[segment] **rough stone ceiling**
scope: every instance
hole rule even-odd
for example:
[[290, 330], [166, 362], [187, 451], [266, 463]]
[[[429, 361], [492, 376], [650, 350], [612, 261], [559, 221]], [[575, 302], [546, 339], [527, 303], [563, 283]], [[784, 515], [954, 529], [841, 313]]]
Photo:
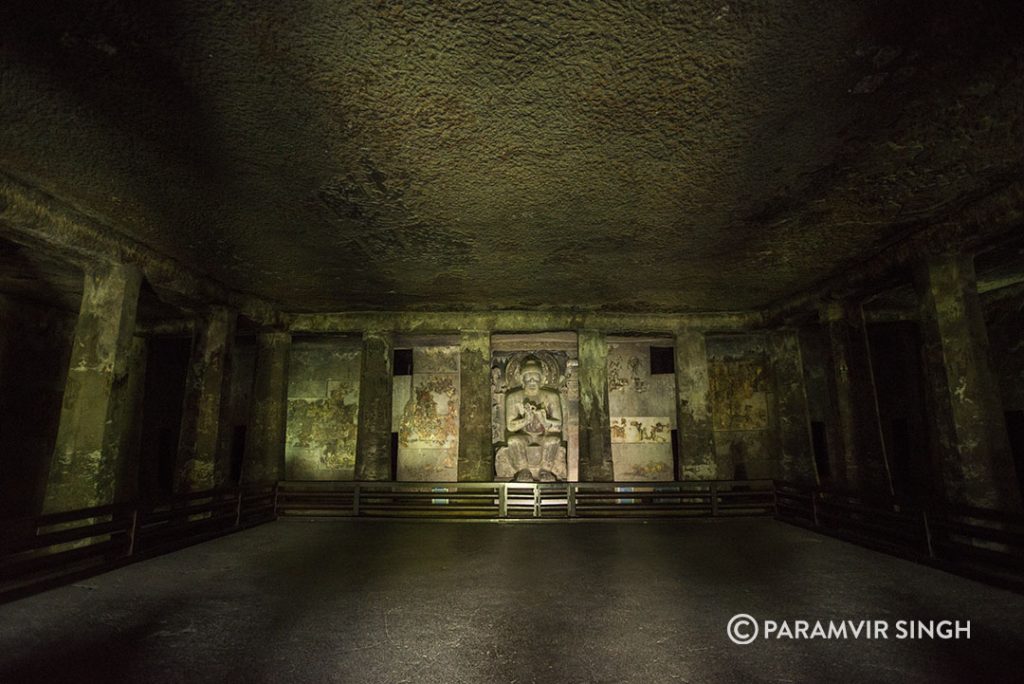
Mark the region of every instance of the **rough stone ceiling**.
[[0, 170], [38, 186], [122, 232], [235, 288], [278, 302], [288, 310], [517, 308], [541, 306], [660, 311], [753, 310], [809, 287], [920, 227], [948, 219], [1024, 175], [1024, 53], [1015, 3], [861, 1], [797, 2], [419, 2], [20, 2], [0, 7]]

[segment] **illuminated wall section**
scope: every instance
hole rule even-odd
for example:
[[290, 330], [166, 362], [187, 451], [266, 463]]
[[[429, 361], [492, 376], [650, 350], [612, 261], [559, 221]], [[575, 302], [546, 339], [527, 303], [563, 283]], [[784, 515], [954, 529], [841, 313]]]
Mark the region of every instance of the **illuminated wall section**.
[[290, 361], [286, 447], [286, 478], [296, 480], [354, 480], [361, 355], [361, 342], [360, 338], [340, 337], [300, 338], [293, 340]]
[[392, 428], [397, 434], [397, 479], [401, 481], [456, 481], [458, 472], [459, 406], [460, 396], [459, 347], [446, 341], [420, 342], [411, 348], [411, 368], [403, 368], [396, 362], [393, 390]]
[[658, 372], [652, 373], [651, 346], [669, 350], [660, 357], [671, 357], [671, 340], [625, 340], [609, 338], [608, 371], [609, 395], [609, 409], [614, 475], [616, 481], [652, 481], [673, 480], [675, 476], [672, 442], [672, 431], [676, 428], [675, 403], [675, 376], [670, 366], [653, 369]]

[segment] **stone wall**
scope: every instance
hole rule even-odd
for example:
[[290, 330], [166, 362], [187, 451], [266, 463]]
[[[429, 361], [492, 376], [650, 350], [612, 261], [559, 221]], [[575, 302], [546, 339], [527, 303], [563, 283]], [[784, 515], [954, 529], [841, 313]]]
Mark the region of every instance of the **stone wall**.
[[354, 480], [361, 355], [361, 340], [353, 337], [329, 337], [303, 338], [293, 339], [289, 375], [286, 450], [286, 478], [292, 480]]
[[[643, 481], [674, 480], [675, 468], [672, 444], [672, 432], [676, 427], [675, 393], [676, 389], [674, 372], [651, 374], [651, 341], [626, 341], [609, 339], [608, 368], [609, 408], [614, 476], [616, 481]], [[655, 343], [663, 347], [672, 347], [671, 339]]]
[[764, 337], [757, 335], [720, 335], [707, 337], [708, 362], [718, 478], [723, 479], [750, 479], [771, 478], [776, 476], [775, 452], [770, 411], [773, 404], [772, 387]]
[[5, 295], [0, 295], [0, 518], [18, 517], [40, 513], [48, 468], [53, 455], [76, 320], [73, 313], [46, 307]]

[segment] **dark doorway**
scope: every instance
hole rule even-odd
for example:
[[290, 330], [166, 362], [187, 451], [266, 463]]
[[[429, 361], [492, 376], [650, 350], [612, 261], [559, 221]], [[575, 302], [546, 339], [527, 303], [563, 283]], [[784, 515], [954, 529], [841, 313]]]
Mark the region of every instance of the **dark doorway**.
[[157, 491], [150, 494], [156, 494], [160, 497], [169, 497], [173, 492], [173, 486], [178, 440], [178, 431], [171, 427], [165, 427], [160, 429], [158, 441], [158, 457], [157, 461], [158, 471]]
[[821, 421], [812, 421], [811, 426], [813, 451], [815, 464], [820, 481], [825, 481], [831, 478], [831, 472], [828, 448], [827, 434], [825, 423]]
[[246, 436], [246, 425], [238, 425], [233, 428], [230, 456], [230, 481], [236, 484], [241, 481], [241, 473], [245, 450]]
[[390, 454], [391, 470], [391, 480], [397, 480], [398, 460], [399, 434], [398, 432], [392, 432], [391, 435]]
[[903, 418], [897, 418], [890, 421], [889, 461], [895, 489], [901, 492], [907, 492], [909, 488], [907, 483], [912, 481], [912, 475], [910, 471], [913, 443], [909, 421]]
[[142, 422], [142, 443], [139, 472], [139, 489], [141, 497], [146, 500], [163, 498], [172, 495], [179, 441], [185, 385], [191, 349], [191, 337], [150, 338], [145, 379]]

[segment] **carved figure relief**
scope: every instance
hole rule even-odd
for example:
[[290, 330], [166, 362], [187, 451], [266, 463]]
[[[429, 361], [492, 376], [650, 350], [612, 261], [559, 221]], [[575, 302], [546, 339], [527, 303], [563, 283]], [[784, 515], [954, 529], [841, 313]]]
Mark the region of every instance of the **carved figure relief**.
[[503, 480], [552, 482], [566, 480], [568, 476], [564, 431], [565, 427], [565, 404], [563, 395], [567, 388], [565, 355], [548, 352], [515, 352], [506, 359], [504, 365], [499, 358], [492, 369], [493, 406], [495, 410], [494, 437], [498, 446], [495, 457], [496, 479]]

